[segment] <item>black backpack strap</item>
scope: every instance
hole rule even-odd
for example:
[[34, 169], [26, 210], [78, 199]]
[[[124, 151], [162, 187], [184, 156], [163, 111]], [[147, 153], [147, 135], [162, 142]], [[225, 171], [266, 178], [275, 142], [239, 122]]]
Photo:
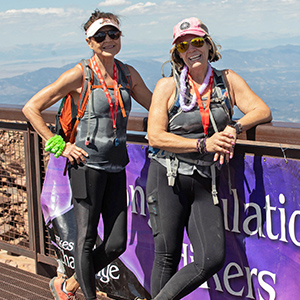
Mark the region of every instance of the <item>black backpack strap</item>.
[[179, 90], [176, 86], [175, 96], [173, 102], [173, 103], [168, 111], [169, 120], [171, 120], [178, 112], [180, 108], [179, 97]]
[[115, 62], [119, 65], [125, 76], [128, 84], [129, 84], [130, 88], [130, 92], [132, 89], [132, 81], [131, 74], [126, 64], [125, 64], [117, 59], [115, 59]]
[[78, 103], [78, 108], [81, 108], [83, 103], [83, 99], [85, 98], [86, 93], [88, 89], [88, 85], [89, 81], [92, 85], [93, 81], [92, 71], [88, 60], [84, 59], [83, 58], [80, 62], [81, 65], [83, 70], [84, 78], [82, 89]]
[[66, 95], [61, 101], [60, 104], [59, 108], [57, 113], [58, 117], [61, 116], [62, 110], [67, 97]]
[[169, 110], [168, 111], [169, 120], [171, 120], [177, 113], [180, 108], [179, 97], [179, 92], [180, 94], [178, 87], [176, 83], [176, 79], [174, 75], [173, 74], [173, 78], [175, 83], [175, 94], [173, 102]]
[[232, 103], [227, 87], [221, 70], [216, 70], [218, 69], [213, 68], [215, 75], [215, 79], [214, 77], [215, 82], [215, 86], [219, 87], [221, 92], [220, 96], [218, 93], [218, 97], [223, 98], [225, 104], [227, 109], [228, 109], [230, 115], [230, 119], [232, 117], [233, 113], [233, 107]]

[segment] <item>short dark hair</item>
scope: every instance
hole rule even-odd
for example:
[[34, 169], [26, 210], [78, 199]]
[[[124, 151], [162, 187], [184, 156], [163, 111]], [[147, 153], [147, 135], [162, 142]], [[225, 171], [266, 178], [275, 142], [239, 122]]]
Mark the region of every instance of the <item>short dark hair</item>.
[[93, 22], [97, 20], [102, 18], [106, 19], [110, 19], [114, 21], [119, 25], [120, 25], [120, 20], [118, 16], [112, 13], [108, 12], [103, 12], [98, 9], [96, 9], [91, 15], [88, 21], [84, 24], [83, 23], [83, 28], [85, 31], [86, 32], [89, 27], [90, 27]]

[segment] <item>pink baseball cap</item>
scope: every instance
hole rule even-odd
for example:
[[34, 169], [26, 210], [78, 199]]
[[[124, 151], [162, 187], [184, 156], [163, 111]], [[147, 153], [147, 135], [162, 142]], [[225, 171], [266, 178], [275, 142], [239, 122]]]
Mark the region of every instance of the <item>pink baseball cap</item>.
[[173, 32], [173, 40], [172, 44], [174, 44], [179, 37], [189, 34], [193, 34], [202, 37], [208, 34], [208, 30], [206, 26], [202, 21], [197, 18], [193, 17], [189, 18], [187, 18], [181, 21], [174, 27]]

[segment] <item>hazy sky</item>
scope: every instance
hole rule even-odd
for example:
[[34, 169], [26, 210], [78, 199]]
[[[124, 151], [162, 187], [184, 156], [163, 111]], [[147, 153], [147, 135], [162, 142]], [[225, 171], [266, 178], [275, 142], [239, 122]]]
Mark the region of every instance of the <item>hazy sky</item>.
[[278, 45], [293, 44], [300, 45], [300, 0], [202, 0], [150, 1], [144, 2], [125, 0], [106, 0], [102, 2], [77, 0], [25, 0], [11, 0], [9, 1], [1, 1], [0, 10], [0, 66], [10, 61], [19, 62], [22, 69], [25, 60], [30, 60], [33, 64], [52, 61], [65, 55], [70, 55], [69, 59], [65, 58], [64, 62], [88, 56], [90, 52], [85, 42], [85, 36], [81, 25], [87, 21], [92, 11], [96, 8], [118, 14], [121, 18], [121, 28], [123, 32], [121, 58], [144, 57], [168, 58], [168, 54], [171, 44], [173, 26], [182, 19], [191, 16], [199, 17], [207, 25], [214, 40], [222, 45], [222, 49], [248, 50], [273, 47]]

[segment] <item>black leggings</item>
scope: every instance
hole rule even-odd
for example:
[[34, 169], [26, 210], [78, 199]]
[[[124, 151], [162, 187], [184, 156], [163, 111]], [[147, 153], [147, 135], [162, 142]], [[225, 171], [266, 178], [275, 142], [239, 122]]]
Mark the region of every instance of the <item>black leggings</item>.
[[[71, 169], [70, 176], [73, 195], [74, 211], [77, 230], [77, 235], [75, 249], [75, 264], [76, 276], [82, 290], [86, 299], [96, 299], [95, 274], [121, 255], [126, 250], [127, 230], [127, 209], [126, 186], [126, 175], [124, 170], [119, 173], [112, 173], [83, 166], [76, 169]], [[104, 235], [103, 242], [95, 249], [93, 249], [97, 238], [97, 229], [101, 212], [104, 228]], [[81, 190], [86, 186], [86, 192]], [[77, 188], [80, 183], [80, 189]]]
[[[180, 299], [190, 293], [206, 281], [223, 266], [225, 258], [225, 233], [221, 208], [213, 204], [211, 192], [211, 179], [205, 178], [201, 176], [196, 172], [192, 176], [182, 175], [178, 174], [173, 188], [168, 185], [166, 173], [166, 168], [152, 159], [149, 169], [147, 185], [147, 198], [152, 229], [154, 237], [155, 247], [155, 256], [151, 279], [151, 293], [154, 300], [167, 300]], [[188, 264], [177, 272], [177, 268], [181, 258], [181, 254], [184, 230], [185, 226], [194, 252], [194, 262]]]

